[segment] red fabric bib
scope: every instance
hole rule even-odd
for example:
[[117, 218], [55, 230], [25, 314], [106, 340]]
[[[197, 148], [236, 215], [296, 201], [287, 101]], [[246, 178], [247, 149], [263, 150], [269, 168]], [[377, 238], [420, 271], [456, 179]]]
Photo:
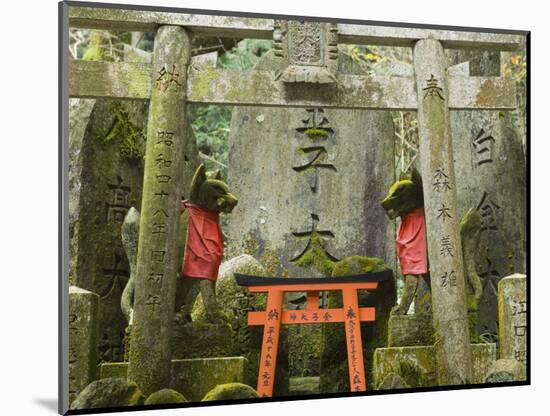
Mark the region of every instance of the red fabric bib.
[[401, 217], [401, 223], [398, 232], [396, 243], [397, 252], [400, 262], [401, 270], [402, 274], [418, 275], [427, 273], [427, 252], [425, 234], [425, 227], [424, 208], [420, 207]]
[[217, 280], [219, 267], [223, 256], [223, 237], [219, 223], [219, 212], [207, 210], [186, 200], [181, 202], [180, 211], [188, 210], [189, 218], [186, 243], [182, 268], [182, 275], [186, 277], [195, 278], [205, 278], [211, 280]]

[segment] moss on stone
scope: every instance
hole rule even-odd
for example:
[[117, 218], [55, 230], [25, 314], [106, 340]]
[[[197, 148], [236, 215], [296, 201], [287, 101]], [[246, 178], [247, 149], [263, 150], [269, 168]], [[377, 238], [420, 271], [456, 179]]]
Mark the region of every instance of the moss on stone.
[[118, 363], [103, 363], [99, 365], [99, 379], [110, 378], [127, 378], [127, 374], [128, 368], [127, 362], [122, 362]]
[[108, 378], [97, 380], [91, 383], [75, 398], [70, 407], [72, 409], [82, 409], [135, 406], [143, 404], [144, 398], [142, 393], [136, 383], [127, 381], [122, 378]]
[[171, 341], [172, 356], [176, 359], [181, 359], [225, 357], [231, 356], [233, 351], [233, 344], [234, 332], [229, 324], [212, 324], [205, 322], [199, 322], [185, 323], [177, 320], [174, 324], [173, 333]]
[[288, 340], [289, 371], [290, 377], [305, 377], [319, 374], [319, 366], [321, 354], [322, 336], [322, 325], [290, 325], [288, 328]]
[[144, 145], [145, 143], [145, 135], [143, 130], [131, 122], [128, 112], [124, 108], [120, 102], [114, 102], [112, 106], [112, 111], [115, 116], [114, 121], [106, 136], [100, 137], [100, 140], [104, 143], [108, 143], [112, 141], [119, 141], [119, 149], [121, 157], [127, 159], [142, 159], [145, 153]]
[[231, 400], [240, 399], [244, 399], [257, 398], [259, 397], [255, 389], [245, 384], [239, 383], [227, 383], [218, 385], [213, 389], [206, 394], [202, 400], [203, 401]]
[[356, 256], [349, 256], [334, 264], [332, 273], [332, 277], [361, 274], [380, 271], [389, 270], [382, 259], [374, 257]]
[[314, 267], [321, 273], [327, 276], [330, 276], [336, 263], [335, 259], [329, 255], [326, 249], [326, 242], [318, 232], [314, 231], [312, 234], [308, 249], [303, 255], [292, 262], [301, 267]]
[[209, 90], [219, 76], [220, 72], [216, 70], [215, 66], [211, 65], [206, 65], [201, 68], [201, 75], [193, 85], [193, 87], [196, 92], [197, 96], [204, 97], [209, 95]]
[[399, 361], [399, 369], [398, 373], [403, 379], [408, 386], [413, 387], [422, 387], [426, 385], [425, 375], [418, 365], [411, 361], [405, 360]]
[[328, 137], [328, 133], [326, 130], [313, 128], [310, 128], [304, 131], [304, 132], [309, 138], [313, 140], [317, 140], [322, 139]]
[[294, 396], [297, 395], [304, 395], [319, 394], [319, 377], [292, 377], [290, 380], [290, 395]]
[[174, 403], [184, 403], [188, 401], [183, 395], [176, 391], [171, 389], [163, 389], [151, 394], [146, 400], [144, 404], [147, 405], [171, 404]]
[[105, 55], [103, 46], [104, 46], [105, 41], [101, 32], [99, 31], [93, 31], [90, 39], [88, 48], [81, 59], [88, 61], [101, 61], [105, 60]]

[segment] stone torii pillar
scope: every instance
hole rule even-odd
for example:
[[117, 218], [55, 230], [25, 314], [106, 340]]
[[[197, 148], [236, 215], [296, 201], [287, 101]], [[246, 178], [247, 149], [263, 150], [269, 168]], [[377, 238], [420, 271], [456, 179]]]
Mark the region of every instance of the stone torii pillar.
[[432, 39], [422, 39], [415, 44], [413, 52], [418, 101], [419, 151], [423, 186], [430, 274], [431, 278], [433, 320], [435, 335], [435, 346], [439, 385], [463, 384], [472, 382], [472, 362], [469, 337], [465, 290], [465, 280], [463, 266], [458, 214], [449, 112], [444, 49], [439, 41]]
[[161, 26], [156, 33], [152, 62], [151, 96], [148, 121], [146, 155], [135, 288], [134, 313], [130, 349], [128, 378], [136, 382], [146, 396], [169, 385], [171, 365], [170, 339], [174, 316], [177, 264], [177, 242], [183, 166], [183, 144], [190, 138], [185, 136], [187, 120], [185, 116], [187, 81], [187, 69], [190, 59], [190, 36], [183, 27], [175, 26]]

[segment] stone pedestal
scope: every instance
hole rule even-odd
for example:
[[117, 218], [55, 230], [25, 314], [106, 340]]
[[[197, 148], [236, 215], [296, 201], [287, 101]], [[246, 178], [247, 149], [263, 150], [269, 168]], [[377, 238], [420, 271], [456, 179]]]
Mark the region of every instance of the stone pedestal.
[[506, 277], [499, 281], [498, 286], [499, 335], [499, 358], [512, 358], [526, 365], [527, 363], [527, 340], [528, 336], [527, 317], [526, 282], [526, 275], [520, 274], [515, 274]]
[[390, 317], [388, 327], [388, 346], [391, 347], [418, 346], [433, 345], [434, 337], [431, 315], [406, 315], [402, 316], [396, 315]]
[[[374, 385], [379, 386], [389, 373], [393, 373], [398, 374], [405, 382], [408, 387], [432, 387], [439, 386], [435, 353], [435, 348], [432, 346], [415, 346], [413, 347], [400, 347], [380, 348], [375, 351], [373, 371], [374, 377]], [[471, 344], [472, 358], [473, 367], [472, 378], [468, 384], [480, 384], [485, 382], [485, 378], [489, 369], [496, 358], [496, 344]]]
[[174, 326], [173, 332], [171, 340], [172, 356], [175, 359], [187, 359], [208, 357], [208, 358], [232, 356], [234, 340], [234, 333], [229, 324], [224, 325], [203, 323], [188, 323], [184, 324], [176, 322]]
[[90, 383], [96, 379], [96, 370], [98, 354], [98, 311], [99, 295], [74, 286], [69, 286], [69, 403]]
[[[219, 384], [230, 383], [243, 383], [244, 376], [247, 360], [242, 357], [226, 357], [222, 358], [217, 358], [178, 360], [171, 360], [171, 377], [167, 385], [162, 388], [170, 388], [180, 393], [190, 401], [200, 401], [208, 392]], [[100, 365], [100, 378], [106, 378], [115, 377], [126, 378], [128, 370], [128, 362], [122, 363], [108, 363]]]

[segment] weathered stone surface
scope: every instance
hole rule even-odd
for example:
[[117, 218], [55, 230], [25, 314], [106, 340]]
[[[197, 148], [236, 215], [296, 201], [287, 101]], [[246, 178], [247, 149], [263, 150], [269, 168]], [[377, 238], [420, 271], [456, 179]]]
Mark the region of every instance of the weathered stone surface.
[[132, 321], [135, 283], [135, 278], [137, 262], [137, 257], [139, 230], [140, 215], [138, 211], [135, 207], [131, 207], [124, 218], [121, 228], [121, 234], [122, 244], [128, 260], [130, 277], [122, 294], [121, 299], [121, 308], [128, 323], [131, 325]]
[[[391, 279], [380, 283], [378, 288], [372, 294], [365, 291], [359, 291], [359, 307], [376, 307], [376, 322], [361, 323], [364, 368], [368, 386], [373, 383], [373, 354], [376, 349], [387, 345], [388, 335], [388, 323], [390, 312], [396, 301], [396, 295], [395, 280]], [[322, 328], [321, 359], [320, 390], [323, 393], [346, 392], [350, 391], [349, 382], [349, 373], [347, 357], [347, 347], [344, 324], [324, 324]], [[332, 276], [341, 276], [366, 273], [376, 271], [384, 270], [386, 266], [381, 259], [358, 256], [352, 256], [343, 259], [335, 265]], [[328, 296], [328, 308], [342, 307], [342, 295], [332, 291]]]
[[388, 390], [408, 388], [409, 387], [405, 382], [401, 376], [395, 373], [388, 373], [384, 378], [381, 383], [377, 386], [376, 390]]
[[493, 362], [486, 375], [485, 382], [489, 383], [494, 382], [517, 381], [522, 381], [526, 380], [526, 368], [524, 364], [514, 359], [507, 358], [505, 359], [499, 359]]
[[[394, 225], [388, 221], [379, 204], [385, 190], [393, 182], [393, 125], [389, 113], [354, 110], [332, 110], [319, 108], [299, 109], [241, 107], [234, 110], [231, 131], [229, 185], [239, 196], [239, 204], [229, 220], [227, 231], [229, 235], [228, 253], [232, 255], [251, 254], [264, 265], [269, 276], [288, 276], [297, 277], [330, 276], [334, 260], [353, 255], [367, 255], [383, 258], [390, 266], [395, 265], [394, 246]], [[265, 56], [256, 69], [263, 71], [277, 69], [277, 61], [271, 53]], [[298, 299], [299, 295], [285, 296], [286, 307], [298, 307], [290, 302]], [[305, 330], [312, 333], [312, 343], [321, 336], [320, 331], [312, 327]], [[303, 369], [297, 368], [292, 370], [294, 374], [303, 374]], [[313, 243], [308, 247], [310, 236]], [[261, 136], [261, 147], [257, 142]]]
[[[190, 27], [195, 35], [210, 36], [221, 36], [239, 38], [271, 39], [274, 27], [274, 20], [257, 18], [201, 15], [181, 13], [151, 12], [134, 10], [81, 7], [69, 6], [69, 15], [71, 27], [113, 30], [144, 31], [157, 29], [158, 25], [167, 24], [181, 25]], [[516, 50], [522, 37], [514, 34], [490, 33], [383, 26], [372, 26], [353, 24], [338, 24], [338, 43], [377, 45], [386, 45], [408, 47], [416, 41], [420, 39], [430, 38], [439, 39], [449, 48], [475, 48], [491, 50]]]
[[446, 48], [476, 48], [488, 50], [516, 50], [521, 41], [522, 36], [510, 34], [470, 32], [451, 30], [443, 30], [403, 27], [398, 28], [389, 26], [371, 26], [360, 24], [338, 24], [339, 38], [339, 43], [346, 43], [372, 45], [386, 45], [406, 47], [410, 47], [415, 41], [428, 38], [440, 40], [444, 44]]
[[170, 338], [173, 324], [176, 290], [176, 277], [179, 264], [177, 244], [179, 220], [179, 207], [184, 180], [183, 176], [184, 160], [181, 156], [185, 148], [184, 143], [193, 138], [187, 134], [186, 105], [185, 93], [187, 82], [187, 69], [190, 58], [190, 37], [184, 28], [176, 26], [161, 26], [156, 33], [152, 62], [153, 71], [157, 76], [151, 97], [147, 127], [148, 142], [146, 147], [137, 266], [134, 297], [134, 311], [130, 347], [128, 379], [135, 381], [146, 395], [166, 387], [170, 380], [171, 352]]
[[69, 99], [69, 139], [68, 158], [69, 162], [68, 183], [69, 232], [70, 256], [69, 263], [69, 284], [74, 285], [75, 283], [76, 265], [78, 246], [79, 222], [80, 212], [79, 208], [82, 183], [82, 148], [88, 125], [89, 119], [95, 104], [95, 100], [79, 99]]
[[146, 400], [144, 404], [147, 405], [172, 404], [175, 403], [183, 403], [188, 401], [183, 395], [176, 391], [171, 389], [162, 389], [150, 395]]
[[[357, 110], [289, 109], [242, 107], [234, 110], [231, 129], [229, 185], [239, 197], [239, 204], [228, 221], [229, 255], [251, 254], [265, 266], [269, 276], [309, 276], [326, 274], [309, 267], [299, 267], [291, 259], [300, 258], [308, 242], [307, 234], [314, 226], [326, 239], [326, 252], [339, 259], [351, 255], [369, 255], [383, 258], [391, 267], [395, 261], [393, 236], [386, 238], [386, 230], [394, 228], [378, 205], [385, 191], [393, 181], [393, 125], [389, 114]], [[265, 70], [276, 67], [276, 61], [271, 53], [265, 56], [256, 69]], [[319, 155], [307, 148], [322, 146]]]
[[289, 385], [289, 395], [302, 395], [319, 394], [319, 389], [320, 377], [291, 377]]
[[[400, 347], [380, 348], [375, 351], [373, 371], [374, 375], [374, 384], [379, 385], [389, 373], [397, 373], [409, 387], [430, 387], [439, 385], [437, 373], [438, 369], [436, 364], [435, 353], [435, 348], [432, 346], [417, 346], [413, 347]], [[486, 374], [489, 368], [496, 358], [496, 344], [471, 344], [472, 358], [473, 368], [472, 379], [467, 381], [470, 384], [477, 384], [484, 383]]]
[[299, 82], [324, 84], [337, 82], [336, 73], [338, 66], [338, 38], [337, 27], [336, 23], [288, 20], [275, 20], [273, 34], [275, 55], [283, 61], [281, 71], [276, 74], [275, 78], [287, 83], [294, 83]]
[[155, 31], [159, 25], [176, 25], [190, 27], [195, 35], [222, 37], [265, 39], [270, 39], [273, 28], [273, 19], [222, 16], [180, 13], [171, 13], [156, 11], [152, 12], [148, 11], [121, 9], [69, 6], [70, 27], [114, 30], [143, 31]]
[[[388, 346], [392, 347], [411, 346], [434, 345], [434, 333], [431, 315], [415, 314], [413, 315], [400, 316], [396, 315], [390, 317], [388, 328]], [[473, 343], [479, 342], [479, 340], [476, 323], [477, 323], [477, 314], [474, 312], [468, 312], [468, 319], [470, 342]]]
[[69, 402], [72, 402], [76, 396], [90, 383], [96, 379], [96, 373], [98, 353], [98, 310], [99, 296], [96, 294], [71, 285], [69, 288]]
[[206, 358], [223, 357], [230, 357], [236, 355], [233, 354], [234, 334], [229, 324], [225, 325], [221, 324], [212, 324], [204, 322], [200, 322], [184, 323], [180, 320], [175, 322], [171, 339], [172, 353], [172, 358], [177, 359]]
[[392, 347], [433, 345], [434, 339], [432, 320], [431, 315], [421, 315], [415, 314], [413, 315], [394, 315], [390, 317], [388, 327], [388, 346]]
[[222, 358], [209, 358], [186, 360], [174, 360], [172, 379], [172, 385], [174, 389], [182, 393], [191, 401], [198, 401], [202, 399], [206, 393], [218, 384], [233, 383], [241, 383], [243, 382], [247, 361], [244, 357], [226, 357]]
[[451, 112], [451, 124], [453, 136], [454, 165], [457, 177], [458, 212], [461, 216], [470, 208], [476, 208], [482, 217], [482, 224], [479, 249], [476, 258], [476, 265], [483, 284], [483, 294], [480, 302], [478, 330], [481, 333], [497, 333], [496, 287], [498, 280], [512, 272], [524, 272], [526, 268], [526, 179], [525, 156], [522, 144], [522, 139], [511, 112], [469, 111]]
[[[123, 246], [127, 256], [130, 270], [130, 276], [121, 297], [121, 308], [125, 317], [127, 322], [131, 324], [133, 313], [133, 309], [135, 285], [135, 277], [137, 265], [137, 252], [139, 236], [139, 230], [140, 214], [133, 206], [125, 216], [123, 224], [121, 228], [121, 235]], [[198, 152], [195, 138], [191, 128], [189, 125], [188, 132], [190, 138], [184, 145], [183, 158], [184, 158], [183, 169], [184, 178], [181, 191], [182, 199], [185, 199], [189, 194], [193, 174], [199, 164]], [[178, 250], [177, 259], [183, 260], [183, 255], [185, 247], [188, 216], [181, 215], [179, 222]], [[125, 343], [125, 360], [129, 350], [129, 342]], [[129, 341], [130, 325], [126, 329], [126, 341]]]
[[443, 243], [460, 253], [461, 243], [453, 157], [449, 110], [449, 93], [446, 79], [444, 50], [440, 42], [432, 39], [425, 39], [417, 42], [414, 47], [413, 54], [419, 104], [418, 113], [419, 148], [426, 222], [426, 238], [429, 249], [429, 270], [431, 278], [432, 302], [432, 312], [436, 340], [435, 349], [438, 365], [438, 376], [440, 385], [463, 384], [472, 379], [472, 367], [467, 312], [464, 269], [461, 255], [446, 255], [440, 251]]
[[203, 401], [229, 400], [240, 399], [244, 399], [257, 398], [259, 397], [256, 391], [251, 387], [245, 384], [237, 383], [229, 383], [227, 384], [222, 384], [217, 386], [206, 394], [202, 400]]
[[122, 378], [104, 378], [106, 379], [97, 380], [88, 385], [75, 399], [70, 406], [71, 411], [72, 410], [116, 407], [123, 407], [141, 405], [144, 403], [144, 397], [135, 382], [129, 382]]
[[[217, 385], [227, 383], [242, 383], [244, 378], [245, 369], [248, 361], [243, 357], [225, 357], [223, 358], [212, 358], [177, 360], [172, 360], [171, 365], [171, 377], [165, 388], [168, 387], [178, 392], [190, 401], [199, 401], [211, 390]], [[126, 378], [128, 370], [128, 363], [105, 363], [100, 366], [100, 378], [109, 377], [119, 377]]]
[[99, 310], [99, 359], [103, 361], [119, 361], [123, 359], [123, 339], [126, 323], [120, 308], [120, 297], [129, 275], [129, 268], [120, 237], [121, 224], [128, 209], [140, 203], [143, 171], [141, 149], [145, 142], [144, 130], [147, 113], [147, 105], [133, 102], [118, 102], [106, 100], [78, 100], [73, 102], [70, 118], [71, 125], [69, 146], [76, 159], [71, 158], [75, 164], [70, 171], [70, 257], [70, 281], [77, 286], [100, 295]]
[[[318, 67], [313, 72], [291, 66], [292, 72], [278, 78], [278, 72], [264, 71], [246, 71], [209, 68], [191, 68], [189, 75], [188, 100], [193, 103], [235, 105], [255, 105], [289, 107], [319, 107], [344, 109], [349, 108], [377, 110], [415, 110], [418, 104], [414, 94], [414, 79], [410, 77], [396, 77], [384, 75], [340, 75], [336, 84], [331, 73]], [[72, 60], [70, 66], [69, 96], [76, 98], [124, 98], [147, 100], [151, 95], [155, 78], [150, 64], [135, 62], [116, 62]], [[450, 76], [448, 82], [450, 90], [449, 107], [455, 109], [513, 109], [516, 104], [514, 81], [501, 77], [494, 78]], [[308, 88], [306, 81], [311, 82], [326, 83], [320, 88]], [[283, 83], [288, 80], [301, 80], [287, 88]], [[101, 82], [92, 82], [93, 78]]]
[[526, 275], [518, 274], [513, 274], [500, 280], [498, 284], [498, 305], [499, 327], [499, 354], [500, 358], [512, 358], [526, 365], [527, 361], [527, 340], [529, 328], [527, 326], [527, 313], [528, 307], [526, 297]]
[[[250, 301], [255, 298], [260, 299], [249, 294], [246, 288], [238, 285], [234, 276], [235, 273], [259, 276], [266, 276], [267, 272], [261, 263], [253, 257], [249, 255], [241, 255], [223, 262], [220, 266], [218, 276], [216, 283], [216, 296], [220, 303], [220, 310], [228, 319], [232, 327], [237, 333], [244, 328], [248, 328], [247, 321], [247, 314]], [[194, 321], [201, 322], [205, 322], [205, 314], [204, 307], [200, 293], [193, 308], [192, 317]], [[265, 304], [254, 306], [261, 307], [265, 307]]]
[[112, 62], [75, 59], [70, 61], [69, 66], [70, 75], [69, 78], [69, 88], [71, 97], [91, 98], [117, 98], [140, 99], [147, 99], [151, 97], [152, 81], [151, 65], [147, 63], [137, 62]]

